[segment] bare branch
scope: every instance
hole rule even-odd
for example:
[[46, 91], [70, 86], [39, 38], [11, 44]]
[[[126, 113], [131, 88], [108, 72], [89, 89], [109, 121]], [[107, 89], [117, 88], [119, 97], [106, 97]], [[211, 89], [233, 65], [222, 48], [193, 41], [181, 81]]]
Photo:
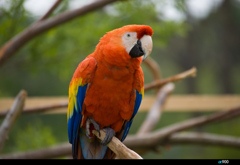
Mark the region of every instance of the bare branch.
[[43, 149], [39, 149], [25, 152], [21, 152], [17, 153], [2, 155], [0, 157], [0, 159], [45, 159], [61, 157], [64, 156], [73, 154], [72, 153], [72, 148], [70, 144], [71, 143], [65, 142], [67, 143], [63, 143], [56, 146], [44, 148]]
[[151, 131], [158, 122], [161, 116], [162, 111], [164, 103], [165, 103], [167, 98], [169, 95], [174, 89], [174, 85], [173, 83], [169, 83], [165, 85], [159, 90], [156, 101], [155, 102], [149, 112], [145, 120], [141, 126], [137, 133], [139, 135], [144, 134]]
[[45, 19], [51, 15], [51, 14], [57, 7], [62, 1], [63, 0], [57, 0], [53, 5], [45, 14], [45, 15], [42, 16], [37, 22], [41, 21]]
[[[150, 57], [149, 57], [143, 61], [143, 65], [144, 64], [148, 67], [152, 74], [155, 82], [156, 81], [157, 81], [161, 79], [161, 71], [159, 66], [155, 60]], [[155, 88], [155, 89], [156, 94], [161, 87], [157, 87], [159, 88]]]
[[40, 34], [52, 28], [62, 24], [75, 18], [79, 16], [81, 16], [98, 9], [113, 2], [120, 1], [118, 0], [101, 0], [103, 1], [97, 0], [99, 1], [95, 1], [92, 3], [77, 9], [70, 11], [65, 12], [58, 15], [54, 17], [44, 20], [41, 21], [37, 23], [34, 23], [22, 32], [10, 40], [1, 47], [0, 52], [0, 66], [15, 53], [29, 41]]
[[[175, 133], [171, 135], [163, 141], [159, 142], [150, 147], [152, 148], [150, 149], [158, 147], [160, 145], [170, 144], [174, 145], [183, 144], [190, 144], [194, 145], [196, 144], [217, 146], [221, 146], [235, 148], [240, 148], [240, 138], [238, 137], [229, 136], [223, 135], [219, 135], [207, 133], [198, 133], [187, 132], [183, 133]], [[67, 142], [68, 143], [63, 143], [56, 146], [25, 152], [10, 154], [2, 155], [1, 154], [0, 159], [40, 159], [55, 158], [64, 156], [69, 155], [71, 155], [72, 150], [71, 145]], [[138, 149], [147, 150], [141, 146], [142, 145], [138, 146], [131, 145], [130, 148], [140, 150]], [[124, 144], [128, 144], [128, 136], [124, 142]], [[135, 139], [139, 137], [135, 135]]]
[[[205, 125], [209, 123], [214, 122], [221, 120], [221, 121], [224, 120], [236, 117], [240, 115], [240, 105], [239, 107], [233, 108], [229, 110], [225, 111], [223, 111], [207, 116], [203, 116], [195, 118], [178, 123], [171, 125], [159, 130], [152, 133], [146, 134], [139, 136], [138, 137], [129, 135], [128, 138], [128, 140], [125, 144], [131, 148], [133, 148], [130, 146], [139, 146], [147, 148], [150, 148], [155, 145], [162, 142], [165, 139], [172, 134], [177, 132], [191, 128], [202, 125]], [[228, 118], [224, 117], [227, 116], [228, 116]]]
[[[240, 148], [240, 138], [238, 137], [229, 136], [223, 135], [219, 135], [208, 133], [197, 133], [189, 132], [186, 132], [182, 133], [176, 133], [172, 134], [164, 139], [159, 138], [158, 141], [156, 141], [150, 145], [149, 146], [145, 146], [137, 143], [133, 144], [127, 140], [129, 140], [128, 136], [126, 139], [124, 143], [126, 145], [130, 148], [134, 150], [141, 151], [145, 151], [151, 149], [155, 149], [161, 145], [165, 145], [168, 144], [172, 145], [176, 145], [181, 144], [179, 145], [189, 144], [196, 145], [194, 144], [203, 145], [209, 145], [225, 147], [238, 148]], [[134, 136], [136, 136], [133, 138], [137, 139], [140, 137], [135, 135]], [[144, 139], [148, 141], [152, 140], [150, 137], [149, 139]]]
[[[135, 150], [142, 150], [153, 149], [160, 145], [168, 143], [171, 144], [208, 144], [221, 146], [232, 147], [240, 147], [239, 138], [228, 136], [210, 134], [202, 133], [203, 134], [195, 133], [177, 133], [175, 132], [180, 131], [197, 126], [207, 124], [211, 122], [223, 120], [228, 120], [232, 118], [240, 115], [240, 107], [236, 107], [229, 110], [213, 114], [214, 115], [200, 117], [192, 119], [171, 125], [159, 130], [152, 133], [147, 133], [144, 135], [138, 136], [140, 135], [129, 135], [123, 143], [128, 147]], [[10, 159], [14, 158], [19, 159], [49, 158], [53, 158], [71, 154], [71, 145], [68, 143], [63, 143], [63, 144], [56, 146], [38, 150], [26, 152], [27, 153], [21, 153], [4, 155], [0, 156], [0, 158], [5, 159]], [[227, 118], [224, 116], [228, 116]], [[196, 120], [196, 122], [193, 121]]]
[[[112, 139], [107, 145], [116, 155], [118, 158], [123, 159], [141, 159], [143, 158], [136, 153], [130, 149], [125, 146], [120, 140], [115, 137], [112, 138]], [[100, 131], [101, 136], [100, 137], [98, 132], [94, 130], [93, 133], [95, 136], [102, 140], [103, 140], [105, 136], [105, 132], [101, 130]]]
[[197, 69], [194, 67], [186, 71], [181, 73], [174, 76], [172, 76], [168, 78], [161, 80], [156, 81], [148, 84], [146, 86], [145, 84], [144, 90], [146, 91], [156, 87], [160, 87], [167, 83], [172, 82], [179, 81], [188, 77], [195, 77], [196, 75]]
[[[54, 110], [58, 110], [59, 108], [63, 108], [68, 106], [68, 103], [66, 102], [62, 102], [64, 103], [61, 103], [49, 105], [42, 106], [30, 108], [24, 108], [22, 112], [22, 113], [27, 114], [31, 114], [42, 113], [46, 112], [50, 110], [52, 111]], [[0, 117], [1, 117], [5, 116], [8, 112], [9, 110], [7, 109], [2, 112], [0, 112]]]
[[[179, 112], [192, 112], [196, 111], [200, 112], [208, 112], [221, 111], [225, 109], [229, 109], [229, 107], [235, 107], [239, 105], [240, 101], [240, 95], [171, 95], [168, 100], [164, 108], [164, 111]], [[25, 108], [23, 109], [22, 114], [29, 113], [33, 113], [36, 109], [36, 113], [66, 113], [66, 109], [64, 108], [68, 106], [68, 97], [28, 97], [25, 104]], [[13, 98], [0, 98], [0, 118], [5, 116], [9, 110], [14, 100]], [[157, 97], [146, 95], [145, 96], [139, 109], [139, 113], [144, 112], [148, 112], [155, 101]]]
[[164, 143], [173, 144], [195, 144], [208, 145], [223, 146], [227, 147], [240, 148], [240, 139], [239, 137], [235, 137], [223, 135], [219, 135], [208, 133], [196, 133], [186, 132], [184, 133], [176, 133], [171, 135]]
[[144, 64], [149, 68], [153, 75], [155, 81], [158, 80], [162, 79], [161, 78], [161, 73], [160, 68], [156, 61], [150, 57], [149, 57], [145, 59], [143, 63]]
[[17, 119], [20, 114], [21, 114], [27, 95], [26, 91], [22, 90], [21, 90], [17, 96], [11, 108], [1, 125], [0, 130], [0, 154], [2, 150], [6, 139], [7, 139], [9, 133], [13, 125]]

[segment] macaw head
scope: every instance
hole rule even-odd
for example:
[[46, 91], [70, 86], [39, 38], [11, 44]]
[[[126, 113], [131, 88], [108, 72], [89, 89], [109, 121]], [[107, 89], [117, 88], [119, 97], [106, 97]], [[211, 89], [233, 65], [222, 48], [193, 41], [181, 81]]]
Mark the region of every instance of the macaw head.
[[128, 25], [111, 31], [104, 35], [100, 40], [100, 42], [97, 47], [96, 50], [102, 50], [102, 53], [105, 59], [106, 60], [110, 63], [114, 64], [118, 63], [118, 64], [122, 62], [125, 65], [127, 62], [137, 60], [137, 61], [141, 61], [145, 59], [151, 53], [152, 49], [152, 37], [153, 31], [151, 27], [146, 25]]

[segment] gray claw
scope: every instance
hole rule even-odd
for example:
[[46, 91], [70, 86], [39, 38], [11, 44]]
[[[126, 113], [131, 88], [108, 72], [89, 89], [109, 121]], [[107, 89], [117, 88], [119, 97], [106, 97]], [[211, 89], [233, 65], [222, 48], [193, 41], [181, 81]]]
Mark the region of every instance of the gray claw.
[[100, 127], [98, 123], [91, 117], [92, 118], [88, 118], [86, 122], [86, 132], [88, 137], [90, 134], [89, 127], [90, 129], [90, 124], [92, 123], [95, 129], [99, 134], [99, 136], [101, 136], [100, 131]]
[[109, 128], [104, 128], [104, 129], [106, 133], [106, 135], [101, 143], [103, 145], [107, 145], [112, 139], [115, 134], [115, 131], [111, 128], [107, 127]]

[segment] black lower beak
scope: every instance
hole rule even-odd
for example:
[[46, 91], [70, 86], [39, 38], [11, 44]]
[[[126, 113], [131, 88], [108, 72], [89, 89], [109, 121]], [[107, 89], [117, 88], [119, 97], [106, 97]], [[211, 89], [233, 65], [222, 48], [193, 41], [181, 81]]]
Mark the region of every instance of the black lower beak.
[[133, 58], [139, 57], [143, 55], [144, 55], [144, 51], [142, 49], [142, 45], [140, 40], [137, 40], [137, 44], [135, 44], [131, 50], [130, 49], [129, 55]]

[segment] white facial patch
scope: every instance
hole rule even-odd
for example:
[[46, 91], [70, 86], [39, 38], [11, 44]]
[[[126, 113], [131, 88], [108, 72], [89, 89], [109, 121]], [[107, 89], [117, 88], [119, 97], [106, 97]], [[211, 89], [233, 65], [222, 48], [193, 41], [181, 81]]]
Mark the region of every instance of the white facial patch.
[[129, 53], [133, 47], [137, 42], [138, 38], [137, 40], [137, 33], [135, 32], [126, 32], [122, 37], [122, 44], [125, 48], [128, 54], [129, 54]]

